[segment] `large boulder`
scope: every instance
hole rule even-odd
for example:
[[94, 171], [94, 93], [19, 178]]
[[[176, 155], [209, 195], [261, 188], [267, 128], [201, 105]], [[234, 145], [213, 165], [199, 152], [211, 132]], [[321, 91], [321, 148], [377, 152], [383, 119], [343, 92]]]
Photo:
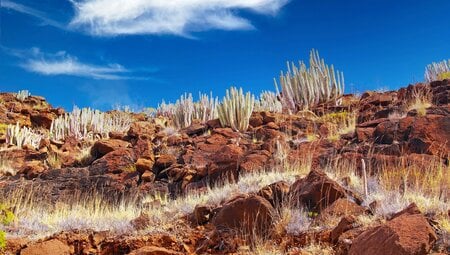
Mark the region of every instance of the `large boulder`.
[[225, 203], [213, 218], [212, 222], [214, 226], [219, 229], [231, 229], [245, 236], [254, 234], [261, 236], [269, 233], [273, 229], [276, 213], [274, 209], [270, 203], [262, 197], [255, 195], [242, 195], [234, 198]]
[[120, 149], [128, 148], [131, 147], [130, 143], [126, 142], [126, 141], [115, 139], [110, 139], [108, 140], [102, 140], [95, 142], [93, 146], [91, 148], [91, 155], [95, 158], [99, 158], [105, 155], [110, 152]]
[[409, 208], [386, 223], [376, 227], [371, 228], [361, 234], [355, 239], [354, 239], [349, 251], [349, 255], [360, 255], [364, 254], [379, 255], [393, 254], [400, 255], [417, 255], [428, 254], [434, 243], [437, 239], [436, 233], [422, 214], [418, 214], [417, 210]]
[[300, 205], [308, 207], [312, 211], [319, 213], [330, 205], [337, 200], [341, 198], [345, 198], [347, 195], [347, 191], [336, 182], [331, 179], [323, 172], [316, 170], [311, 170], [307, 177], [297, 180], [290, 188], [290, 196], [293, 200], [294, 204], [298, 206]]

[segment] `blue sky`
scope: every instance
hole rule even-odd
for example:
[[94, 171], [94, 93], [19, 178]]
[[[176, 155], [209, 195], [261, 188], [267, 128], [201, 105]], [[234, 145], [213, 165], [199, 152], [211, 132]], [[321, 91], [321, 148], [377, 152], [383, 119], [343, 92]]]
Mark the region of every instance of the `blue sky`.
[[72, 0], [1, 0], [0, 15], [0, 91], [16, 91], [27, 88], [32, 94], [45, 96], [52, 105], [71, 109], [73, 105], [88, 106], [105, 110], [117, 104], [135, 107], [156, 106], [161, 100], [174, 101], [185, 92], [211, 92], [221, 98], [229, 86], [234, 85], [258, 94], [263, 90], [274, 90], [273, 78], [286, 68], [286, 61], [307, 60], [310, 49], [316, 48], [327, 62], [344, 72], [346, 79], [346, 93], [387, 87], [393, 89], [423, 80], [424, 67], [429, 63], [450, 58], [450, 0], [345, 0], [172, 0]]

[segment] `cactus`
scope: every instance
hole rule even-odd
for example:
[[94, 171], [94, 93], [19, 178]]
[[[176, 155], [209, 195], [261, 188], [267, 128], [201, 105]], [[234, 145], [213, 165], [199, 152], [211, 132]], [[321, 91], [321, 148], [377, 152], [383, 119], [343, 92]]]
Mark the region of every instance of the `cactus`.
[[256, 100], [255, 105], [255, 111], [261, 111], [278, 112], [276, 113], [282, 112], [282, 104], [275, 93], [273, 92], [267, 91], [263, 91], [258, 99]]
[[[332, 101], [338, 102], [338, 98], [343, 95], [344, 87], [344, 76], [342, 72], [335, 71], [333, 65], [330, 66], [326, 65], [323, 59], [321, 59], [317, 51], [312, 50], [310, 54], [310, 64], [309, 69], [304, 62], [300, 62], [298, 68], [294, 63], [288, 64], [287, 63], [288, 69], [285, 75], [282, 71], [280, 77], [280, 81], [283, 107], [289, 111], [294, 112], [308, 109], [315, 105]], [[278, 93], [278, 85], [275, 79], [275, 86]]]
[[426, 67], [425, 74], [425, 81], [430, 82], [438, 80], [449, 79], [450, 77], [450, 60], [446, 60], [436, 63], [434, 62]]
[[192, 94], [184, 94], [177, 100], [175, 104], [168, 104], [163, 101], [158, 107], [155, 115], [156, 117], [160, 116], [165, 117], [172, 119], [175, 127], [179, 129], [187, 127], [191, 125], [193, 120], [198, 120], [204, 122], [213, 119], [217, 117], [216, 111], [216, 107], [218, 103], [218, 98], [213, 98], [212, 94], [208, 95], [199, 93], [199, 102], [194, 102]]
[[41, 141], [43, 137], [42, 135], [27, 127], [23, 127], [21, 128], [18, 123], [15, 125], [8, 125], [6, 132], [6, 142], [7, 144], [16, 146], [20, 148], [21, 148], [26, 145], [28, 145], [34, 148], [35, 149], [39, 148], [40, 142]]
[[255, 100], [254, 96], [249, 92], [244, 95], [242, 88], [238, 89], [232, 87], [226, 91], [226, 95], [223, 99], [223, 101], [219, 104], [217, 109], [221, 125], [230, 127], [235, 130], [242, 132], [247, 130], [249, 124], [249, 120], [251, 115], [253, 111]]
[[31, 95], [28, 90], [21, 90], [16, 93], [16, 98], [21, 101], [23, 101], [29, 97], [30, 95], [31, 97]]
[[72, 112], [63, 115], [52, 121], [50, 129], [50, 138], [57, 140], [63, 140], [68, 137], [74, 137], [79, 140], [88, 139], [94, 139], [96, 135], [100, 135], [102, 137], [108, 137], [110, 132], [126, 132], [130, 127], [132, 120], [130, 114], [123, 112], [117, 112], [105, 113], [87, 108], [80, 109], [75, 106]]

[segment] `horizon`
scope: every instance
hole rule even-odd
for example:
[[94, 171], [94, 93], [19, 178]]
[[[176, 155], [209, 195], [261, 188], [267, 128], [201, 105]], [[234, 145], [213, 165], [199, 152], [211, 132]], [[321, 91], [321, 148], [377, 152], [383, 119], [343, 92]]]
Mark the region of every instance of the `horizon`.
[[158, 1], [130, 2], [127, 8], [104, 8], [104, 2], [97, 0], [71, 2], [50, 0], [39, 4], [32, 1], [17, 1], [2, 0], [0, 11], [0, 80], [1, 92], [15, 92], [28, 89], [33, 95], [44, 96], [51, 105], [71, 110], [74, 105], [104, 110], [112, 109], [116, 104], [138, 110], [144, 107], [156, 107], [161, 101], [174, 102], [184, 93], [211, 93], [221, 99], [230, 86], [240, 87], [258, 96], [261, 91], [275, 91], [273, 78], [278, 79], [279, 73], [286, 70], [286, 61], [307, 61], [310, 49], [317, 49], [326, 62], [345, 74], [345, 93], [354, 93], [380, 89], [394, 90], [423, 80], [425, 65], [450, 58], [450, 50], [448, 46], [450, 21], [445, 18], [445, 12], [450, 6], [450, 1], [438, 0], [432, 5], [424, 1], [367, 1], [363, 3], [353, 0], [343, 3], [331, 0], [322, 2], [293, 0], [256, 0], [245, 3], [221, 1], [180, 1], [175, 9], [168, 3]]

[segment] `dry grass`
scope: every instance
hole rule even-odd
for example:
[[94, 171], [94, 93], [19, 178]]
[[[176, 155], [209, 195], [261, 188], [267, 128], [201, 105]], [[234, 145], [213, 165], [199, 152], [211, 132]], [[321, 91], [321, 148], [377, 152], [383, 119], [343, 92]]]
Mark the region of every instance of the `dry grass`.
[[432, 106], [432, 94], [430, 89], [426, 87], [427, 88], [423, 88], [419, 89], [419, 88], [414, 89], [413, 93], [412, 94], [412, 98], [407, 103], [406, 107], [408, 111], [415, 110], [416, 110], [418, 115], [421, 116], [425, 116], [426, 114], [426, 109]]
[[13, 176], [16, 174], [16, 170], [12, 167], [12, 160], [8, 158], [1, 156], [0, 157], [0, 177], [3, 176], [9, 176], [7, 175]]

